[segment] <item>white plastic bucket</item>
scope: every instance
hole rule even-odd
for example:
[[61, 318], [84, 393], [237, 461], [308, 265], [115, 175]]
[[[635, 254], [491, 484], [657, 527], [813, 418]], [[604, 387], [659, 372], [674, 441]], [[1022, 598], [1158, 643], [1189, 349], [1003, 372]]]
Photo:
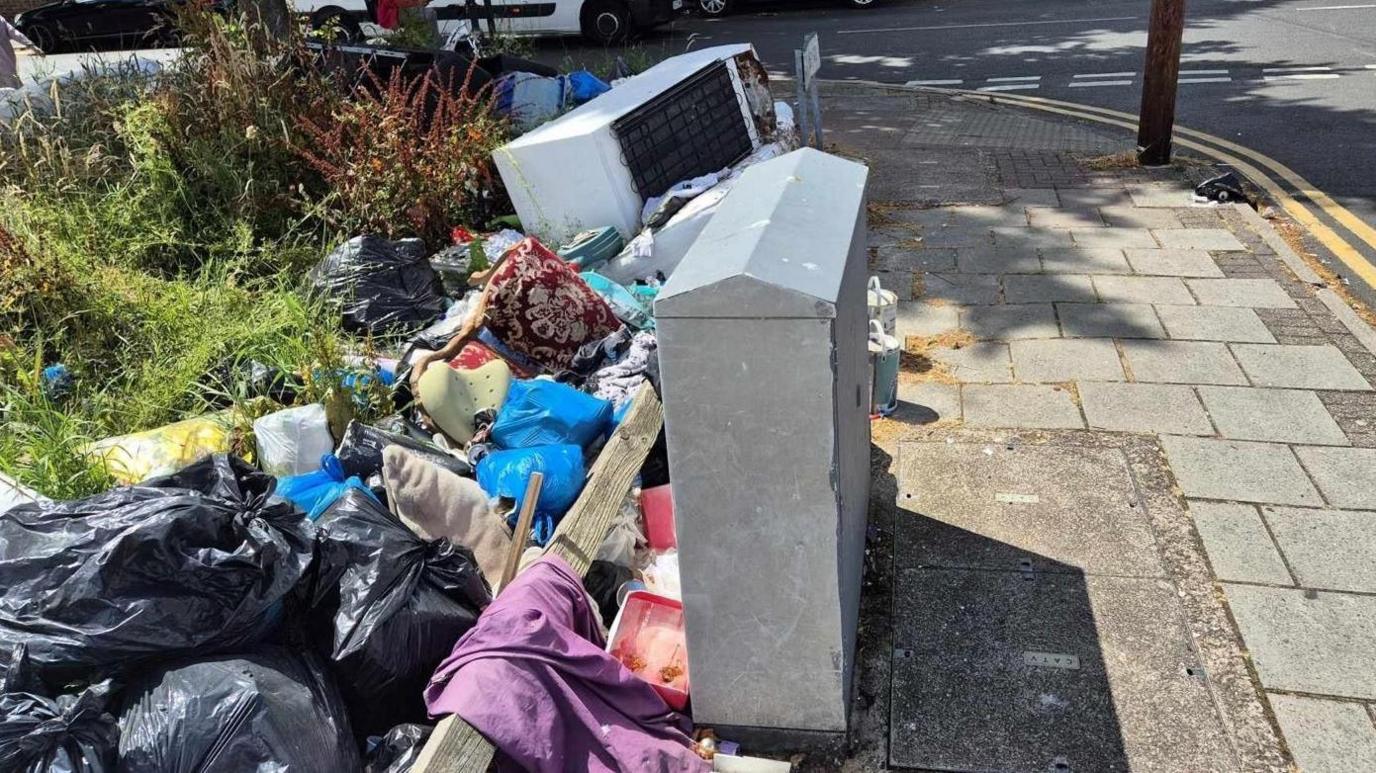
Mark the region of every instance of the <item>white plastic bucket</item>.
[[871, 415], [889, 415], [897, 408], [897, 387], [900, 359], [900, 346], [896, 337], [885, 333], [879, 320], [871, 320], [868, 347], [871, 366]]
[[878, 276], [871, 276], [868, 283], [867, 299], [869, 316], [871, 320], [877, 320], [881, 323], [884, 334], [893, 336], [896, 332], [897, 304], [897, 296], [893, 291], [882, 289]]

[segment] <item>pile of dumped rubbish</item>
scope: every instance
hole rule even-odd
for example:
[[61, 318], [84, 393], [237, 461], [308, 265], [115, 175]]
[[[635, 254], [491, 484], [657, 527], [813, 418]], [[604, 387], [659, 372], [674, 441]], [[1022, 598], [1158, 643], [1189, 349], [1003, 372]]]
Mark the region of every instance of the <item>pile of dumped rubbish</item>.
[[[422, 242], [361, 235], [338, 246], [310, 272], [308, 292], [334, 303], [342, 328], [359, 334], [359, 349], [340, 373], [284, 374], [256, 363], [236, 364], [225, 374], [258, 409], [247, 448], [236, 430], [249, 406], [242, 400], [216, 413], [90, 445], [121, 486], [85, 499], [57, 503], [0, 478], [0, 769], [30, 771], [406, 771], [416, 763], [438, 717], [457, 714], [497, 748], [497, 762], [519, 769], [704, 770], [736, 749], [694, 729], [668, 461], [662, 434], [644, 460], [584, 573], [546, 549], [585, 490], [598, 455], [659, 378], [654, 298], [707, 218], [746, 167], [794, 147], [787, 105], [774, 105], [751, 47], [733, 45], [671, 59], [523, 136], [496, 154], [519, 217], [497, 231], [454, 228], [452, 245], [434, 254]], [[690, 88], [715, 90], [736, 113], [681, 112], [672, 101]], [[337, 384], [324, 402], [297, 404], [306, 377]], [[359, 422], [361, 404], [379, 393], [394, 412], [379, 421]], [[607, 143], [640, 131], [648, 144], [612, 158]]]

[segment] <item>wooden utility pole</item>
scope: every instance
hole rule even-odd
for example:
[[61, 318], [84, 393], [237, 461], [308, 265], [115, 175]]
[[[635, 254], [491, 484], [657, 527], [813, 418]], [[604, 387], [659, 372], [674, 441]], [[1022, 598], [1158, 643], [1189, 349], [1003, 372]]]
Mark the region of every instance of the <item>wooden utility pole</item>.
[[1185, 0], [1152, 0], [1144, 72], [1142, 100], [1139, 115], [1138, 158], [1143, 165], [1153, 166], [1169, 164], [1171, 152], [1171, 138], [1175, 112], [1177, 85], [1185, 10]]

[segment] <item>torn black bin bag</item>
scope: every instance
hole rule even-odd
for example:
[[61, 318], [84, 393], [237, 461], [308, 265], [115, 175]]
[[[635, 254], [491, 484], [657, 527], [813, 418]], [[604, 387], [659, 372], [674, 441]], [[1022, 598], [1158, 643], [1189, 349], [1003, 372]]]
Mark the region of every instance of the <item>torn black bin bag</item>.
[[423, 327], [444, 313], [444, 304], [438, 277], [426, 258], [427, 252], [423, 242], [417, 239], [390, 241], [378, 236], [367, 235], [353, 238], [336, 248], [309, 272], [307, 279], [311, 293], [328, 298], [340, 304], [343, 328], [352, 332], [387, 333]]
[[590, 565], [588, 571], [584, 577], [584, 587], [588, 594], [596, 603], [604, 625], [610, 629], [620, 608], [617, 597], [619, 590], [623, 584], [634, 578], [631, 569], [603, 560], [594, 560]]
[[1195, 196], [1202, 199], [1222, 203], [1236, 202], [1252, 204], [1250, 198], [1243, 189], [1241, 181], [1234, 172], [1227, 172], [1221, 175], [1200, 182], [1195, 189]]
[[364, 773], [408, 773], [418, 760], [425, 745], [433, 731], [433, 726], [408, 723], [391, 728], [384, 736], [370, 738], [368, 750], [365, 761]]
[[[430, 257], [430, 263], [440, 277], [446, 293], [455, 298], [462, 298], [470, 288], [469, 278], [475, 269], [472, 258], [473, 254], [471, 244], [449, 246]], [[427, 347], [437, 351], [443, 343], [438, 346]]]
[[381, 471], [383, 449], [390, 445], [398, 445], [416, 454], [427, 461], [462, 476], [473, 477], [473, 469], [466, 459], [453, 456], [442, 451], [438, 446], [351, 420], [345, 430], [336, 454], [340, 461], [346, 475], [355, 475], [365, 480]]
[[426, 542], [365, 494], [351, 489], [323, 514], [318, 522], [317, 561], [304, 619], [306, 637], [331, 661], [356, 731], [363, 737], [384, 732], [398, 722], [424, 721], [427, 717], [421, 693], [436, 667], [449, 654], [457, 640], [472, 627], [491, 596], [471, 551], [443, 539]]
[[0, 687], [0, 770], [9, 773], [114, 773], [118, 737], [118, 728], [115, 718], [108, 710], [112, 689], [110, 679], [51, 699], [43, 694], [43, 687], [29, 678], [24, 645], [18, 645], [11, 657], [12, 665]]
[[265, 645], [248, 654], [226, 655], [174, 663], [139, 676], [124, 690], [120, 714], [119, 771], [131, 773], [208, 773], [212, 771], [271, 771], [275, 773], [360, 773], [363, 764], [346, 713], [328, 670], [313, 653]]
[[[423, 443], [432, 443], [432, 434], [428, 432], [415, 421], [400, 413], [389, 415], [377, 420], [371, 425], [391, 434], [404, 436]], [[402, 376], [398, 374], [398, 383], [402, 381]]]
[[310, 565], [315, 528], [292, 503], [272, 497], [277, 480], [236, 458], [216, 454], [172, 474], [76, 501], [37, 503], [12, 508], [0, 522], [0, 660], [7, 661], [15, 643], [25, 643], [36, 674], [52, 687], [71, 679], [98, 680], [138, 661], [243, 649], [262, 639], [281, 617], [282, 603]]

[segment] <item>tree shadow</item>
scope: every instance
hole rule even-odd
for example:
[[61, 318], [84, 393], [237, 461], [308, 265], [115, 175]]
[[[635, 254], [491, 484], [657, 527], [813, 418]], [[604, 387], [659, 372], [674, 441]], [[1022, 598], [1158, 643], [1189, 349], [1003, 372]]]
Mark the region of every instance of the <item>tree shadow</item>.
[[1080, 569], [1019, 546], [985, 537], [920, 511], [895, 476], [895, 459], [877, 446], [872, 449], [871, 553], [878, 559], [867, 568], [865, 597], [861, 617], [861, 639], [853, 753], [862, 761], [900, 768], [967, 770], [1128, 770], [1128, 761], [1085, 574]]

